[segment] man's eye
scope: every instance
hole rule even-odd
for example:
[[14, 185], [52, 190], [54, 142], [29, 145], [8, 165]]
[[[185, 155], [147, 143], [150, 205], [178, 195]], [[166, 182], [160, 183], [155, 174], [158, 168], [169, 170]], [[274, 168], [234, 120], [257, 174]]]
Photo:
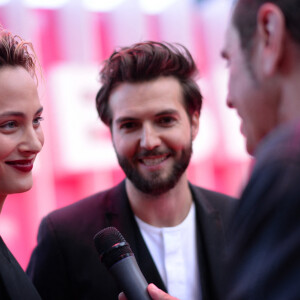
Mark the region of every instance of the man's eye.
[[127, 123], [123, 123], [120, 125], [120, 129], [132, 129], [136, 127], [138, 125], [134, 122], [125, 122]]
[[166, 116], [168, 117], [164, 117], [159, 119], [159, 123], [163, 125], [169, 125], [174, 123], [175, 121], [176, 120], [172, 117]]

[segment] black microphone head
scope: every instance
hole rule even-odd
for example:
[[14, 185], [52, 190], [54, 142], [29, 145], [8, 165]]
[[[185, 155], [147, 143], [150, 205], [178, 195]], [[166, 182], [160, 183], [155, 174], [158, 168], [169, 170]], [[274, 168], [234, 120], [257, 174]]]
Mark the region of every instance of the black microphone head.
[[101, 263], [102, 261], [108, 269], [114, 264], [120, 260], [126, 257], [130, 256], [134, 256], [134, 255], [129, 245], [124, 238], [120, 232], [114, 227], [107, 227], [97, 233], [94, 238], [94, 243], [97, 250], [100, 256]]

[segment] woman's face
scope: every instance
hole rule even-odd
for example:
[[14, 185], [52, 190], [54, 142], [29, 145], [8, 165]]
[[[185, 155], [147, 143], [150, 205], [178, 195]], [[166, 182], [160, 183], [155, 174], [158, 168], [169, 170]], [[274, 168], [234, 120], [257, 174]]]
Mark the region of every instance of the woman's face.
[[3, 201], [8, 194], [25, 192], [32, 187], [32, 169], [36, 157], [42, 148], [44, 141], [43, 131], [40, 124], [41, 120], [42, 108], [38, 95], [36, 83], [27, 71], [23, 67], [6, 66], [0, 68], [0, 200]]

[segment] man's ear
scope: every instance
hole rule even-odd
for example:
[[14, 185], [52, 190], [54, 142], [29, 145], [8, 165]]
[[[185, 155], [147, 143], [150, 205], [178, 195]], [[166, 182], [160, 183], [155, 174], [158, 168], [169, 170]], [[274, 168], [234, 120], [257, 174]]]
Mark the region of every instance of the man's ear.
[[199, 114], [196, 110], [191, 117], [191, 131], [192, 139], [193, 141], [196, 137], [198, 133], [199, 127]]
[[285, 18], [282, 12], [279, 7], [271, 3], [266, 3], [261, 6], [258, 12], [257, 17], [257, 30], [260, 55], [260, 66], [266, 77], [275, 73], [280, 62], [284, 51], [284, 43], [286, 36], [285, 22]]

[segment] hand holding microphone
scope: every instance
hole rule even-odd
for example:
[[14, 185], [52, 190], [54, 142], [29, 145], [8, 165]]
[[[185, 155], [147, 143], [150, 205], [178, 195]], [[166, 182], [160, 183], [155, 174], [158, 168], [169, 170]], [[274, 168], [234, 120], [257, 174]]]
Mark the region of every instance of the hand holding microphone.
[[151, 299], [147, 291], [148, 284], [140, 270], [133, 253], [129, 245], [119, 231], [113, 227], [107, 227], [96, 234], [94, 238], [94, 242], [97, 250], [100, 256], [100, 259], [116, 280], [119, 285], [124, 292], [128, 300], [151, 300]]
[[[153, 284], [149, 284], [147, 289], [150, 295], [152, 300], [178, 300], [180, 299], [171, 296], [158, 288]], [[118, 298], [118, 300], [128, 300], [125, 295], [124, 293], [121, 293]]]

